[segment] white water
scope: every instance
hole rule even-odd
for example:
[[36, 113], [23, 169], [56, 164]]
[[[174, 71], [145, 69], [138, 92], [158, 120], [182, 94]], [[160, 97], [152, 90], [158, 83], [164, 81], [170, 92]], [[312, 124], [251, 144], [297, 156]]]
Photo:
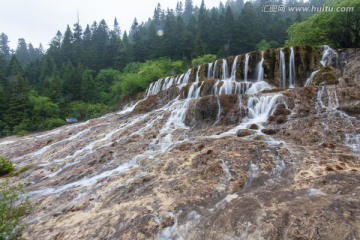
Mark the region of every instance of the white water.
[[235, 81], [236, 79], [237, 68], [237, 64], [239, 56], [236, 56], [233, 63], [231, 71], [231, 80]]
[[212, 76], [212, 71], [213, 63], [209, 63], [208, 66], [207, 79], [210, 79]]
[[213, 125], [215, 125], [220, 121], [221, 111], [221, 105], [220, 100], [218, 95], [217, 97], [218, 111], [216, 120], [215, 121]]
[[265, 81], [258, 81], [254, 83], [253, 83], [250, 88], [248, 88], [247, 92], [246, 90], [246, 94], [255, 94], [260, 92], [264, 90], [268, 90], [272, 89], [272, 86]]
[[289, 88], [294, 88], [295, 86], [295, 63], [294, 50], [292, 46], [291, 49], [289, 65]]
[[244, 74], [244, 81], [247, 82], [248, 80], [248, 74], [249, 58], [249, 53], [246, 53], [245, 58]]
[[201, 65], [199, 65], [196, 72], [196, 77], [195, 81], [196, 83], [199, 82], [199, 74], [201, 67]]
[[229, 79], [228, 70], [228, 66], [227, 61], [228, 60], [224, 59], [222, 61], [222, 78], [223, 80], [228, 79]]
[[332, 48], [327, 45], [324, 45], [324, 50], [322, 58], [321, 63], [323, 67], [326, 67], [332, 64], [332, 59], [337, 56], [337, 53]]
[[[220, 138], [229, 136], [233, 136], [241, 129], [247, 129], [250, 125], [255, 124], [259, 125], [259, 129], [263, 128], [262, 124], [266, 123], [268, 118], [276, 108], [277, 104], [284, 103], [284, 99], [282, 94], [274, 94], [276, 95], [271, 95], [253, 96], [249, 98], [247, 106], [248, 108], [248, 117], [244, 118], [241, 124], [230, 130], [226, 132], [216, 135], [211, 136], [211, 138]], [[261, 134], [260, 130], [258, 130], [258, 133]]]
[[358, 157], [360, 160], [360, 133], [358, 132], [359, 133], [347, 134], [346, 134], [345, 138], [346, 136], [345, 142], [350, 148]]
[[91, 177], [86, 177], [79, 180], [62, 186], [44, 189], [30, 192], [29, 195], [30, 198], [35, 197], [40, 197], [52, 194], [55, 194], [60, 193], [73, 188], [82, 187], [89, 187], [94, 185], [99, 181], [113, 175], [120, 174], [121, 174], [136, 166], [136, 164], [134, 161], [130, 161], [124, 164], [123, 164], [112, 170], [107, 171], [100, 173], [102, 174], [95, 175]]
[[310, 86], [311, 82], [312, 84], [313, 79], [315, 76], [320, 70], [315, 70], [317, 71], [312, 72], [310, 76], [306, 81], [305, 86], [304, 84], [305, 87]]
[[187, 84], [189, 81], [190, 76], [192, 69], [189, 69], [186, 74], [185, 74], [182, 82], [181, 83], [183, 84]]
[[257, 80], [258, 82], [264, 80], [264, 69], [263, 65], [264, 59], [264, 55], [263, 57], [264, 52], [262, 50], [261, 55], [261, 61], [258, 63], [257, 68]]
[[281, 77], [281, 86], [282, 88], [286, 88], [286, 72], [285, 57], [282, 47], [280, 50], [280, 66], [279, 66]]
[[195, 98], [199, 98], [200, 97], [201, 89], [205, 81], [202, 81], [200, 86], [196, 89], [195, 94]]
[[211, 77], [214, 79], [218, 79], [218, 60], [216, 60], [214, 64], [213, 72], [213, 76]]

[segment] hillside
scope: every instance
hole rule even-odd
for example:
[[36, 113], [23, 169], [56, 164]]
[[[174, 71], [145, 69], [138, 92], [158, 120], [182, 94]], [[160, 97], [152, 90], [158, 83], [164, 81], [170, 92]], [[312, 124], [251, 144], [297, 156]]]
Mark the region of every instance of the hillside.
[[25, 218], [28, 226], [24, 234], [24, 239], [356, 239], [360, 237], [360, 151], [360, 124], [359, 120], [360, 98], [360, 49], [333, 49], [326, 47], [295, 46], [290, 48], [259, 51], [219, 60], [190, 69], [184, 74], [165, 78], [151, 84], [145, 92], [132, 102], [124, 101], [122, 110], [92, 120], [22, 137], [9, 137], [0, 139], [0, 155], [12, 159], [17, 169], [30, 164], [30, 170], [10, 178], [11, 183], [24, 183], [35, 209]]

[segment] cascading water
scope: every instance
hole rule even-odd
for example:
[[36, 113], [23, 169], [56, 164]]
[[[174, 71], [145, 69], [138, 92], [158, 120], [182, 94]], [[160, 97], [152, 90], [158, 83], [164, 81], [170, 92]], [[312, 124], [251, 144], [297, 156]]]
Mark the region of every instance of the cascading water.
[[212, 76], [212, 71], [213, 63], [209, 63], [208, 66], [207, 79], [210, 79]]
[[285, 57], [282, 47], [280, 50], [280, 65], [279, 67], [281, 75], [281, 86], [282, 88], [286, 88], [286, 72], [285, 61]]
[[223, 59], [222, 62], [222, 79], [224, 80], [229, 79], [228, 72], [228, 65], [226, 59]]
[[315, 76], [320, 70], [315, 70], [317, 71], [312, 72], [310, 76], [306, 81], [305, 86], [304, 84], [305, 87], [310, 86], [311, 82], [312, 84], [313, 79]]
[[183, 79], [181, 83], [182, 84], [186, 84], [190, 81], [189, 80], [191, 73], [192, 69], [189, 69], [186, 74], [185, 74]]
[[239, 56], [236, 56], [233, 63], [231, 71], [231, 80], [235, 81], [236, 80], [237, 64]]
[[264, 80], [264, 69], [263, 65], [264, 59], [264, 53], [262, 50], [261, 55], [261, 60], [258, 65], [257, 68], [257, 81], [261, 81]]
[[324, 45], [324, 50], [321, 62], [322, 66], [324, 67], [328, 66], [332, 64], [332, 59], [337, 56], [337, 54], [330, 46], [326, 45]]
[[211, 136], [214, 138], [219, 138], [228, 136], [232, 136], [236, 134], [238, 130], [243, 129], [247, 129], [249, 125], [256, 124], [259, 126], [259, 129], [263, 129], [262, 124], [266, 122], [268, 118], [276, 108], [277, 104], [285, 102], [282, 94], [276, 94], [274, 95], [265, 95], [260, 97], [256, 96], [253, 96], [249, 98], [247, 106], [248, 108], [248, 117], [244, 118], [241, 124], [232, 129], [227, 132], [217, 135]]
[[289, 68], [289, 88], [294, 88], [295, 86], [295, 61], [294, 50], [292, 46], [291, 49], [290, 55]]
[[213, 125], [215, 125], [220, 121], [221, 111], [221, 105], [220, 100], [218, 95], [217, 97], [218, 111], [216, 120], [215, 121]]
[[246, 53], [245, 58], [244, 74], [244, 81], [247, 82], [248, 80], [248, 75], [249, 59], [249, 53]]
[[[337, 52], [327, 45], [324, 45], [323, 47], [324, 49], [321, 61], [320, 62], [323, 67], [326, 67], [331, 65], [332, 64], [332, 60], [338, 56]], [[319, 68], [319, 70], [313, 71], [310, 76], [307, 80], [304, 86], [310, 86], [313, 80], [316, 75], [320, 70]]]
[[195, 99], [197, 95], [200, 94], [200, 90], [201, 86], [199, 86], [199, 74], [201, 67], [202, 66], [198, 66], [196, 73], [196, 78], [194, 84], [193, 82], [189, 89], [187, 98], [191, 98], [195, 97]]
[[199, 82], [199, 74], [201, 67], [201, 65], [199, 65], [197, 69], [195, 82]]
[[213, 74], [212, 78], [217, 79], [218, 79], [218, 60], [216, 60], [214, 64], [213, 73]]

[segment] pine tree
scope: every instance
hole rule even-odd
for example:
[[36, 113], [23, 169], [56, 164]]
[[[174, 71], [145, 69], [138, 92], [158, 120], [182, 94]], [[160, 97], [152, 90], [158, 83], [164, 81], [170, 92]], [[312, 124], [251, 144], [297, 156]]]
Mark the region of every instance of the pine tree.
[[189, 22], [194, 13], [194, 9], [193, 2], [192, 0], [185, 0], [185, 6], [183, 16], [184, 22], [187, 23]]
[[29, 54], [27, 46], [25, 39], [21, 38], [19, 38], [17, 48], [15, 53], [16, 57], [19, 62], [21, 66], [23, 66], [30, 60], [29, 58]]
[[81, 82], [81, 100], [88, 102], [96, 102], [96, 94], [97, 92], [95, 82], [93, 76], [94, 72], [91, 70], [86, 70], [82, 73]]
[[4, 64], [10, 60], [10, 50], [8, 36], [6, 34], [2, 33], [0, 35], [0, 65], [2, 66], [6, 66], [1, 64]]
[[19, 130], [27, 130], [29, 126], [25, 123], [29, 116], [30, 116], [31, 106], [29, 103], [29, 88], [27, 83], [25, 79], [21, 74], [17, 74], [14, 81], [11, 86], [11, 96], [6, 118], [9, 126], [13, 128], [21, 124], [22, 122], [26, 124]]

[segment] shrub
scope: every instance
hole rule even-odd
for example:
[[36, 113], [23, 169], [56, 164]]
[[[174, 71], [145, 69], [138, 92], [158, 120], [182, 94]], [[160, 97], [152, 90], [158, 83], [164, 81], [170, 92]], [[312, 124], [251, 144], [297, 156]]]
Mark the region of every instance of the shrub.
[[194, 59], [193, 59], [191, 64], [193, 67], [204, 64], [212, 62], [214, 62], [216, 59], [217, 58], [216, 55], [209, 54], [205, 54], [207, 55], [200, 56]]
[[0, 176], [6, 175], [10, 173], [14, 170], [13, 164], [10, 161], [3, 157], [0, 157]]
[[23, 186], [19, 186], [15, 187], [10, 186], [8, 182], [6, 182], [0, 185], [0, 239], [21, 239], [22, 232], [25, 226], [20, 223], [21, 217], [31, 210], [31, 206], [29, 200], [25, 195]]

